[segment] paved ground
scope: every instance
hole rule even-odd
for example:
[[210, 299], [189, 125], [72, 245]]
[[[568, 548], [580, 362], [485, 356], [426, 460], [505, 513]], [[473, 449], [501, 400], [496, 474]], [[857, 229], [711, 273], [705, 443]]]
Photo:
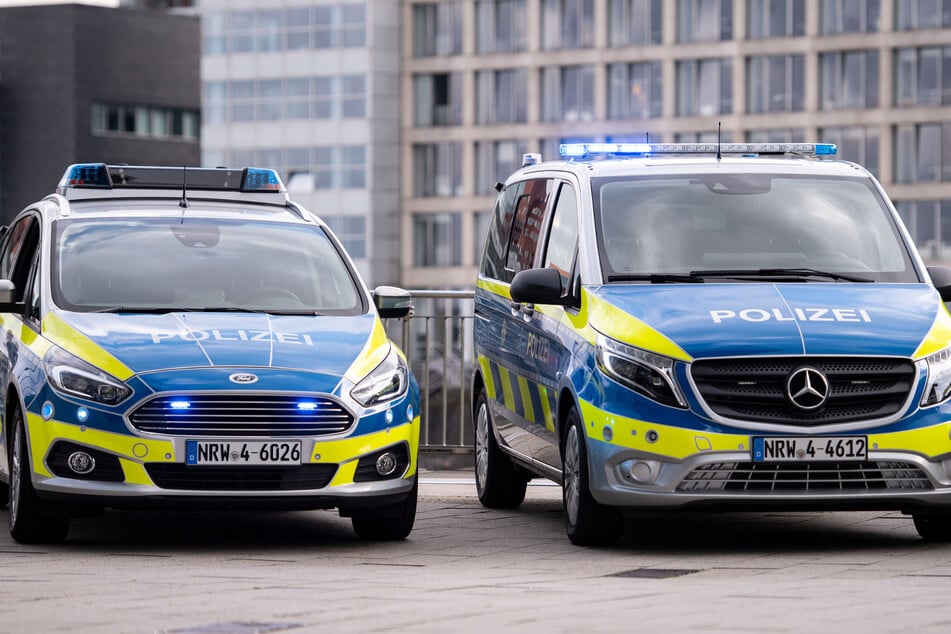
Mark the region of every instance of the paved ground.
[[[909, 519], [895, 513], [691, 514], [646, 517], [630, 524], [621, 545], [605, 549], [574, 548], [564, 535], [559, 488], [532, 484], [524, 508], [510, 512], [487, 510], [478, 505], [470, 472], [424, 472], [416, 528], [406, 542], [369, 544], [355, 540], [348, 522], [329, 512], [269, 514], [155, 514], [109, 513], [103, 518], [76, 520], [68, 543], [53, 547], [20, 547], [0, 529], [0, 632], [167, 632], [181, 634], [249, 634], [255, 632], [670, 632], [951, 632], [951, 547], [921, 542]], [[7, 523], [6, 511], [0, 511], [0, 527]]]

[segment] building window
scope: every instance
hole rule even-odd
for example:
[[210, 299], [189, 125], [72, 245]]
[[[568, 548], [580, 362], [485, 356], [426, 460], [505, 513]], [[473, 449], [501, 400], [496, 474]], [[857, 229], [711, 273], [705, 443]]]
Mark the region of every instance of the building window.
[[732, 112], [732, 68], [730, 59], [684, 60], [677, 63], [677, 114], [681, 116], [711, 116], [719, 114], [728, 114]]
[[951, 124], [930, 123], [917, 125], [900, 125], [895, 128], [894, 174], [896, 182], [903, 183], [945, 181], [951, 181]]
[[895, 0], [895, 20], [896, 30], [903, 31], [912, 30], [948, 28], [951, 24], [951, 0]]
[[247, 81], [207, 82], [204, 87], [204, 99], [205, 123], [219, 123], [241, 121], [261, 121], [287, 119], [303, 119], [366, 118], [366, 75], [345, 75], [318, 77], [290, 77], [283, 79]]
[[594, 34], [594, 0], [541, 0], [541, 22], [542, 50], [589, 48], [593, 46]]
[[476, 51], [481, 54], [490, 53], [519, 52], [527, 50], [527, 0], [476, 0]]
[[353, 259], [361, 259], [366, 258], [366, 218], [362, 216], [322, 216], [321, 219], [325, 222], [340, 241], [347, 252]]
[[341, 112], [343, 118], [366, 118], [366, 76], [362, 74], [356, 75], [345, 75], [341, 77]]
[[413, 214], [413, 264], [418, 267], [458, 266], [462, 264], [461, 258], [462, 230], [461, 213], [437, 213], [435, 214]]
[[413, 38], [414, 56], [419, 57], [442, 56], [458, 55], [462, 53], [462, 5], [457, 2], [433, 2], [413, 6]]
[[199, 116], [198, 111], [158, 106], [138, 105], [93, 104], [91, 108], [91, 130], [94, 135], [120, 135], [132, 137], [195, 140], [199, 139]]
[[416, 74], [413, 79], [414, 101], [414, 122], [417, 127], [446, 126], [460, 125], [462, 121], [462, 77], [460, 73]]
[[475, 147], [476, 155], [476, 179], [475, 194], [480, 195], [490, 195], [496, 192], [496, 183], [505, 181], [507, 177], [520, 168], [522, 157], [527, 151], [527, 143], [523, 140], [502, 140], [498, 141], [487, 141], [477, 142]]
[[841, 33], [874, 32], [879, 31], [880, 11], [880, 0], [822, 0], [820, 17], [821, 27], [821, 33], [826, 35]]
[[750, 59], [748, 63], [748, 112], [753, 113], [802, 111], [804, 106], [803, 102], [804, 84], [804, 56], [799, 55], [756, 57]]
[[677, 4], [678, 12], [678, 41], [683, 42], [728, 40], [732, 39], [732, 0], [678, 0]]
[[228, 18], [226, 12], [212, 12], [210, 11], [203, 14], [201, 18], [202, 42], [202, 55], [224, 55], [228, 53], [227, 32], [227, 24]]
[[660, 44], [662, 40], [662, 0], [609, 0], [608, 11], [608, 32], [609, 46], [616, 47], [643, 45]]
[[365, 189], [367, 180], [366, 175], [367, 154], [365, 145], [346, 145], [341, 147], [341, 186], [345, 189]]
[[594, 66], [568, 66], [566, 67], [549, 67], [541, 69], [541, 120], [548, 122], [560, 121], [577, 122], [586, 122], [594, 119]]
[[760, 39], [772, 37], [795, 37], [804, 35], [805, 11], [805, 0], [748, 0], [748, 34], [751, 39]]
[[413, 144], [414, 193], [415, 197], [457, 196], [462, 194], [462, 143]]
[[878, 51], [869, 51], [850, 51], [827, 53], [820, 55], [821, 89], [821, 107], [825, 110], [834, 110], [854, 108], [878, 108], [879, 83], [878, 79], [879, 57]]
[[895, 205], [920, 254], [927, 264], [941, 264], [948, 267], [951, 259], [951, 200], [926, 200], [924, 201], [898, 201]]
[[358, 48], [366, 46], [366, 6], [363, 4], [346, 4], [340, 7], [342, 16], [341, 19], [341, 46], [345, 48]]
[[819, 130], [820, 141], [824, 143], [834, 143], [837, 147], [836, 158], [853, 162], [863, 166], [877, 178], [879, 171], [879, 134], [877, 128], [853, 127], [842, 127], [840, 128], [824, 128]]
[[914, 48], [898, 49], [895, 54], [895, 102], [896, 106], [917, 105], [939, 105], [951, 103], [951, 47], [930, 47], [926, 48]]
[[662, 62], [640, 62], [628, 64], [611, 64], [608, 69], [608, 118], [616, 120], [621, 119], [643, 119], [660, 117], [662, 113]]
[[746, 133], [746, 140], [750, 143], [802, 143], [806, 141], [803, 129], [767, 129], [765, 130], [751, 130]]
[[476, 116], [478, 124], [523, 123], [527, 121], [527, 71], [523, 69], [516, 70], [480, 71], [476, 72]]

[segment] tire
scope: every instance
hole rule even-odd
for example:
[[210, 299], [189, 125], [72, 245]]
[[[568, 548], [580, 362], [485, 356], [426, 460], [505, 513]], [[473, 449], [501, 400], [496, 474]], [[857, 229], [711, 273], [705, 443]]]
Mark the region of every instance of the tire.
[[913, 518], [914, 524], [917, 531], [922, 538], [927, 541], [938, 542], [947, 542], [951, 541], [951, 515], [943, 514], [936, 514], [914, 513]]
[[589, 467], [583, 425], [576, 409], [572, 408], [566, 420], [567, 430], [564, 448], [563, 467], [563, 496], [566, 533], [573, 544], [581, 546], [610, 545], [616, 543], [622, 535], [624, 526], [624, 518], [617, 508], [602, 505], [595, 501], [590, 492], [589, 475]]
[[379, 541], [397, 541], [405, 539], [410, 533], [414, 525], [417, 507], [418, 487], [418, 475], [409, 494], [403, 501], [392, 505], [370, 510], [362, 511], [352, 514], [351, 521], [354, 531], [360, 539]]
[[527, 475], [517, 469], [499, 447], [495, 437], [488, 408], [488, 402], [484, 390], [480, 390], [477, 396], [474, 420], [475, 442], [475, 478], [478, 497], [483, 506], [490, 508], [505, 509], [517, 508], [524, 501], [528, 480]]
[[14, 412], [11, 428], [13, 432], [10, 455], [10, 501], [9, 505], [10, 533], [15, 541], [26, 544], [58, 543], [66, 539], [69, 528], [69, 517], [59, 511], [52, 505], [40, 499], [32, 484], [28, 446], [22, 413], [18, 409]]

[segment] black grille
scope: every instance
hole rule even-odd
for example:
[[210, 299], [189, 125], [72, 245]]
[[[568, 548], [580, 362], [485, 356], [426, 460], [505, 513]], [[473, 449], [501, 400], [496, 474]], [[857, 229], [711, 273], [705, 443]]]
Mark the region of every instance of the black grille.
[[[883, 418], [896, 414], [906, 402], [913, 387], [916, 375], [914, 363], [903, 359], [884, 359], [817, 357], [785, 357], [779, 358], [700, 360], [691, 365], [692, 377], [701, 397], [714, 412], [721, 416], [736, 420], [793, 425], [805, 427]], [[791, 404], [786, 395], [786, 384], [790, 374], [801, 367], [817, 368], [827, 377], [830, 387], [828, 400], [815, 411], [803, 411]]]
[[789, 492], [832, 493], [844, 491], [923, 490], [933, 489], [933, 485], [924, 472], [914, 464], [901, 462], [875, 461], [869, 462], [773, 463], [715, 463], [705, 465], [691, 472], [679, 485], [678, 490], [697, 493], [742, 492]]
[[144, 466], [150, 477], [159, 488], [181, 490], [222, 491], [286, 491], [319, 489], [325, 487], [333, 477], [337, 468], [337, 464], [313, 464], [285, 467], [265, 467], [259, 466], [245, 467], [195, 466], [182, 464], [148, 463]]
[[223, 394], [219, 395], [164, 395], [146, 402], [132, 412], [129, 419], [135, 428], [144, 432], [182, 436], [309, 436], [334, 434], [348, 430], [354, 421], [352, 415], [337, 402], [325, 397], [307, 397], [259, 394]]

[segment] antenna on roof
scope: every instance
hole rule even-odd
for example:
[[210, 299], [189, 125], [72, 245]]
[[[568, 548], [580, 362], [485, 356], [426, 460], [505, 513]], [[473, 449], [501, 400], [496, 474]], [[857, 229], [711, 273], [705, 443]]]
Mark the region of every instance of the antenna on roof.
[[183, 167], [182, 197], [179, 202], [179, 206], [184, 209], [189, 207], [189, 204], [187, 200], [187, 168], [184, 164]]
[[717, 152], [716, 157], [717, 161], [720, 161], [722, 157], [721, 152], [721, 126], [722, 122], [718, 121], [717, 142]]

